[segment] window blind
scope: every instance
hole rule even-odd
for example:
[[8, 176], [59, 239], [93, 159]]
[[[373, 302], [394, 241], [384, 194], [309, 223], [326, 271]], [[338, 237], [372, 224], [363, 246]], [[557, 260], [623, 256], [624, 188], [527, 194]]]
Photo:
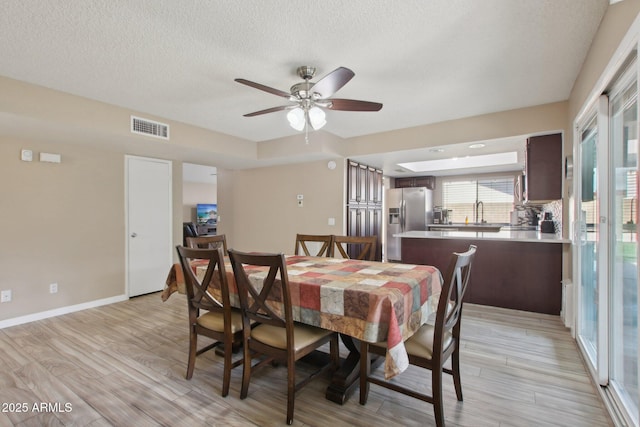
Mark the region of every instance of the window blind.
[[514, 177], [484, 177], [479, 179], [453, 180], [443, 180], [442, 186], [444, 207], [451, 210], [450, 221], [459, 223], [464, 222], [467, 218], [470, 223], [476, 222], [476, 202], [483, 202], [478, 204], [477, 217], [478, 222], [483, 220], [489, 223], [509, 223], [511, 212], [514, 207]]

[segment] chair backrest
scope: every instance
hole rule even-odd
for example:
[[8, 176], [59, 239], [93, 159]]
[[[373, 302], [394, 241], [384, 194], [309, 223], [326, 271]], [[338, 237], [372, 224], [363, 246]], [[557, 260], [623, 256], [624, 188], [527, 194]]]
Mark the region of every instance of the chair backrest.
[[[285, 258], [283, 254], [249, 253], [241, 252], [230, 249], [229, 256], [233, 270], [246, 327], [248, 322], [254, 321], [287, 328], [287, 337], [288, 343], [293, 343], [293, 322], [290, 292]], [[250, 279], [250, 274], [259, 272], [258, 279]]]
[[213, 249], [222, 247], [223, 251], [225, 255], [228, 253], [226, 239], [226, 234], [221, 234], [219, 235], [215, 235], [192, 237], [187, 237], [186, 241], [188, 248]]
[[[186, 292], [190, 318], [193, 323], [198, 316], [200, 309], [211, 311], [221, 312], [229, 316], [230, 321], [231, 309], [229, 290], [224, 262], [224, 255], [221, 248], [211, 249], [196, 249], [177, 246], [177, 250], [184, 276]], [[197, 260], [205, 261], [200, 265], [206, 265], [206, 271], [200, 280], [197, 275], [192, 262]], [[211, 284], [219, 290], [214, 293], [221, 296], [221, 300], [215, 298], [214, 294], [208, 289]]]
[[[297, 234], [296, 239], [294, 253], [296, 255], [319, 256], [319, 257], [326, 256], [331, 256], [332, 241], [333, 237], [332, 235], [317, 235]], [[306, 243], [313, 243], [312, 247], [319, 247], [318, 251], [310, 251]]]
[[375, 260], [377, 240], [377, 236], [333, 236], [333, 246], [331, 252], [331, 256], [339, 258], [352, 258], [362, 260]]
[[[433, 350], [434, 357], [441, 354], [446, 351], [445, 344], [449, 342], [457, 344], [457, 340], [460, 335], [460, 322], [464, 295], [468, 286], [473, 260], [475, 256], [477, 247], [471, 244], [465, 253], [453, 253], [444, 279], [445, 279], [441, 292], [436, 313]], [[448, 341], [445, 337], [451, 336], [454, 340]]]
[[187, 247], [186, 239], [189, 237], [197, 237], [198, 235], [197, 229], [196, 225], [192, 222], [183, 222], [183, 245]]

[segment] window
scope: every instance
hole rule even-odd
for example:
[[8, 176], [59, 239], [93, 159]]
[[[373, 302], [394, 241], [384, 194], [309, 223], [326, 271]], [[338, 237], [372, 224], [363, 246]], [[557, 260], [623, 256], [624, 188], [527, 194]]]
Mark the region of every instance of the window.
[[506, 177], [487, 177], [472, 179], [467, 178], [444, 180], [442, 185], [443, 193], [442, 198], [444, 207], [451, 210], [450, 220], [455, 223], [463, 223], [467, 218], [469, 222], [476, 222], [476, 204], [478, 204], [477, 222], [485, 221], [489, 223], [509, 223], [514, 206], [514, 177], [510, 176]]

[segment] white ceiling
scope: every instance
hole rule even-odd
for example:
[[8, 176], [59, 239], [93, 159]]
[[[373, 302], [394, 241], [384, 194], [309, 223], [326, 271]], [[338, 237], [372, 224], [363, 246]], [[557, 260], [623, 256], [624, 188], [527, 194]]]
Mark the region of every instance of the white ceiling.
[[298, 133], [287, 125], [284, 111], [246, 119], [243, 114], [283, 104], [279, 97], [233, 82], [239, 77], [286, 91], [299, 80], [294, 70], [301, 65], [316, 66], [319, 78], [341, 65], [354, 70], [355, 76], [335, 97], [381, 102], [384, 106], [380, 113], [329, 111], [325, 131], [346, 138], [488, 113], [567, 100], [609, 0], [407, 0], [392, 2], [381, 0], [329, 0], [313, 2], [300, 0], [245, 1], [233, 0], [200, 1], [186, 0], [27, 0], [3, 2], [0, 18], [0, 75], [259, 142]]

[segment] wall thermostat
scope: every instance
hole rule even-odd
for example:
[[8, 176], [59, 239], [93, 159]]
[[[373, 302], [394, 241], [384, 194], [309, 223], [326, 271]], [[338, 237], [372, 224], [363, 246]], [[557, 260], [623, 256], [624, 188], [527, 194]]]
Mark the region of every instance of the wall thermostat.
[[33, 159], [33, 154], [32, 150], [23, 149], [21, 152], [21, 160], [31, 162]]
[[336, 162], [334, 161], [329, 161], [327, 164], [328, 169], [332, 170], [336, 168]]

